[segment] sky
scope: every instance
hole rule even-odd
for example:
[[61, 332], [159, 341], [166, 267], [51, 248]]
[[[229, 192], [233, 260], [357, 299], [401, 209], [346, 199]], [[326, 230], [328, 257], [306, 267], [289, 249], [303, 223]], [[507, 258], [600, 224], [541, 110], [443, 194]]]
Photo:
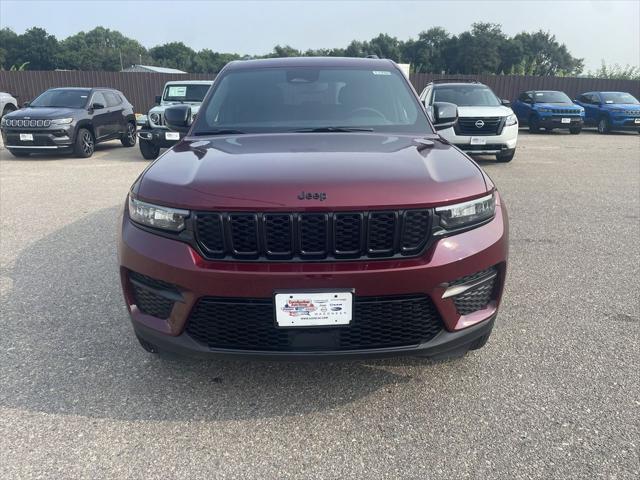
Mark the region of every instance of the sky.
[[505, 33], [512, 35], [522, 31], [548, 30], [560, 41], [566, 44], [572, 55], [585, 59], [585, 71], [598, 68], [603, 59], [607, 64], [640, 65], [640, 0], [592, 0], [482, 1], [478, 0], [386, 1], [253, 1], [161, 0], [0, 0], [0, 27], [9, 27], [19, 33], [33, 26], [39, 26], [61, 39], [82, 30], [87, 31], [99, 25], [116, 30], [139, 41], [147, 48], [171, 41], [181, 41], [195, 50], [206, 48], [216, 51], [245, 54], [265, 54], [277, 44], [288, 44], [297, 49], [344, 47], [353, 39], [368, 40], [383, 32], [405, 40], [433, 26], [442, 26], [454, 35], [468, 29], [474, 21], [500, 23]]

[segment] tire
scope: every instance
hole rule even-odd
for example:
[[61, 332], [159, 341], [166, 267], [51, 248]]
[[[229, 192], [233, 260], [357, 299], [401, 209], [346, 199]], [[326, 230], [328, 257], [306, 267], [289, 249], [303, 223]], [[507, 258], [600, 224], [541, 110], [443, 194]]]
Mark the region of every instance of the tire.
[[88, 158], [92, 156], [95, 150], [95, 140], [93, 134], [90, 130], [84, 128], [80, 128], [77, 133], [75, 142], [74, 147], [74, 154], [81, 158]]
[[124, 147], [131, 147], [135, 146], [136, 142], [136, 125], [132, 122], [127, 122], [127, 131], [122, 135], [121, 142]]
[[598, 133], [602, 134], [606, 134], [610, 132], [611, 130], [611, 126], [609, 120], [606, 116], [602, 116], [599, 120], [597, 126]]
[[496, 154], [496, 159], [498, 162], [505, 163], [512, 161], [514, 157], [515, 153], [515, 147], [514, 149], [506, 152], [507, 153], [502, 153]]
[[488, 333], [478, 338], [470, 345], [469, 350], [477, 350], [485, 346], [488, 341], [491, 334], [491, 332]]
[[24, 158], [29, 156], [31, 154], [23, 151], [13, 150], [9, 148], [9, 152], [15, 157], [20, 158]]
[[580, 126], [576, 126], [578, 127], [570, 127], [569, 132], [570, 130], [570, 134], [572, 134], [576, 135], [581, 133], [582, 127]]
[[149, 142], [145, 140], [140, 140], [139, 145], [140, 151], [143, 157], [148, 160], [153, 160], [157, 158], [160, 152], [160, 148]]
[[539, 133], [540, 129], [539, 118], [535, 115], [530, 117], [528, 124], [529, 124], [529, 129], [530, 133]]

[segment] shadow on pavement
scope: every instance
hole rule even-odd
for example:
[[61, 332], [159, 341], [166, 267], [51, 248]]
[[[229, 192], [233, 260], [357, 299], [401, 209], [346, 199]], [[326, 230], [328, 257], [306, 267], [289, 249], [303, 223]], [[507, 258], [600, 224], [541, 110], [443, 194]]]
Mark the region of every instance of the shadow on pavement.
[[0, 374], [2, 378], [0, 406], [40, 412], [121, 419], [181, 420], [200, 419], [241, 419], [296, 415], [326, 410], [358, 400], [388, 385], [410, 382], [411, 378], [388, 371], [383, 366], [430, 364], [428, 360], [321, 363], [286, 363], [276, 362], [167, 360], [145, 353], [134, 338], [120, 292], [115, 249], [115, 233], [119, 206], [96, 212], [30, 245], [20, 253], [13, 268], [3, 272], [2, 333], [0, 340]]

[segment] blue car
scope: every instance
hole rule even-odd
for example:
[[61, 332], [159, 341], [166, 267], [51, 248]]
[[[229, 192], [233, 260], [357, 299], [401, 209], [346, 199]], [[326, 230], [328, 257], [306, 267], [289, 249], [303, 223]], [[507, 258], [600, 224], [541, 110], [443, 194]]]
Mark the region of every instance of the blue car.
[[625, 92], [588, 92], [580, 95], [575, 102], [586, 110], [585, 119], [585, 125], [597, 126], [598, 133], [607, 133], [613, 131], [631, 130], [640, 132], [640, 102], [632, 95]]
[[537, 133], [543, 127], [547, 132], [557, 128], [568, 129], [571, 134], [580, 134], [584, 120], [585, 111], [583, 107], [574, 104], [570, 98], [563, 92], [557, 91], [526, 91], [521, 93], [511, 106], [521, 125], [528, 125], [530, 132]]

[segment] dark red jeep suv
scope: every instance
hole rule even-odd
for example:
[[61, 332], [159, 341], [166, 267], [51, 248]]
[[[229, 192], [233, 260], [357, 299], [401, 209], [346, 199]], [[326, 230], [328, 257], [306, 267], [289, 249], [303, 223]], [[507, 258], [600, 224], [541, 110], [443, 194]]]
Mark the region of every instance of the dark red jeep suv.
[[450, 127], [458, 117], [454, 104], [435, 103], [432, 125], [408, 80], [393, 62], [379, 59], [291, 58], [232, 62], [220, 72], [194, 121], [187, 104], [166, 109], [166, 121], [173, 129], [187, 132], [186, 137], [150, 165], [132, 185], [123, 213], [119, 250], [121, 281], [137, 338], [148, 352], [168, 351], [199, 355], [242, 355], [277, 358], [320, 358], [414, 354], [437, 358], [455, 357], [484, 346], [491, 332], [503, 290], [508, 246], [506, 209], [493, 183], [469, 157], [437, 135], [436, 130]]

